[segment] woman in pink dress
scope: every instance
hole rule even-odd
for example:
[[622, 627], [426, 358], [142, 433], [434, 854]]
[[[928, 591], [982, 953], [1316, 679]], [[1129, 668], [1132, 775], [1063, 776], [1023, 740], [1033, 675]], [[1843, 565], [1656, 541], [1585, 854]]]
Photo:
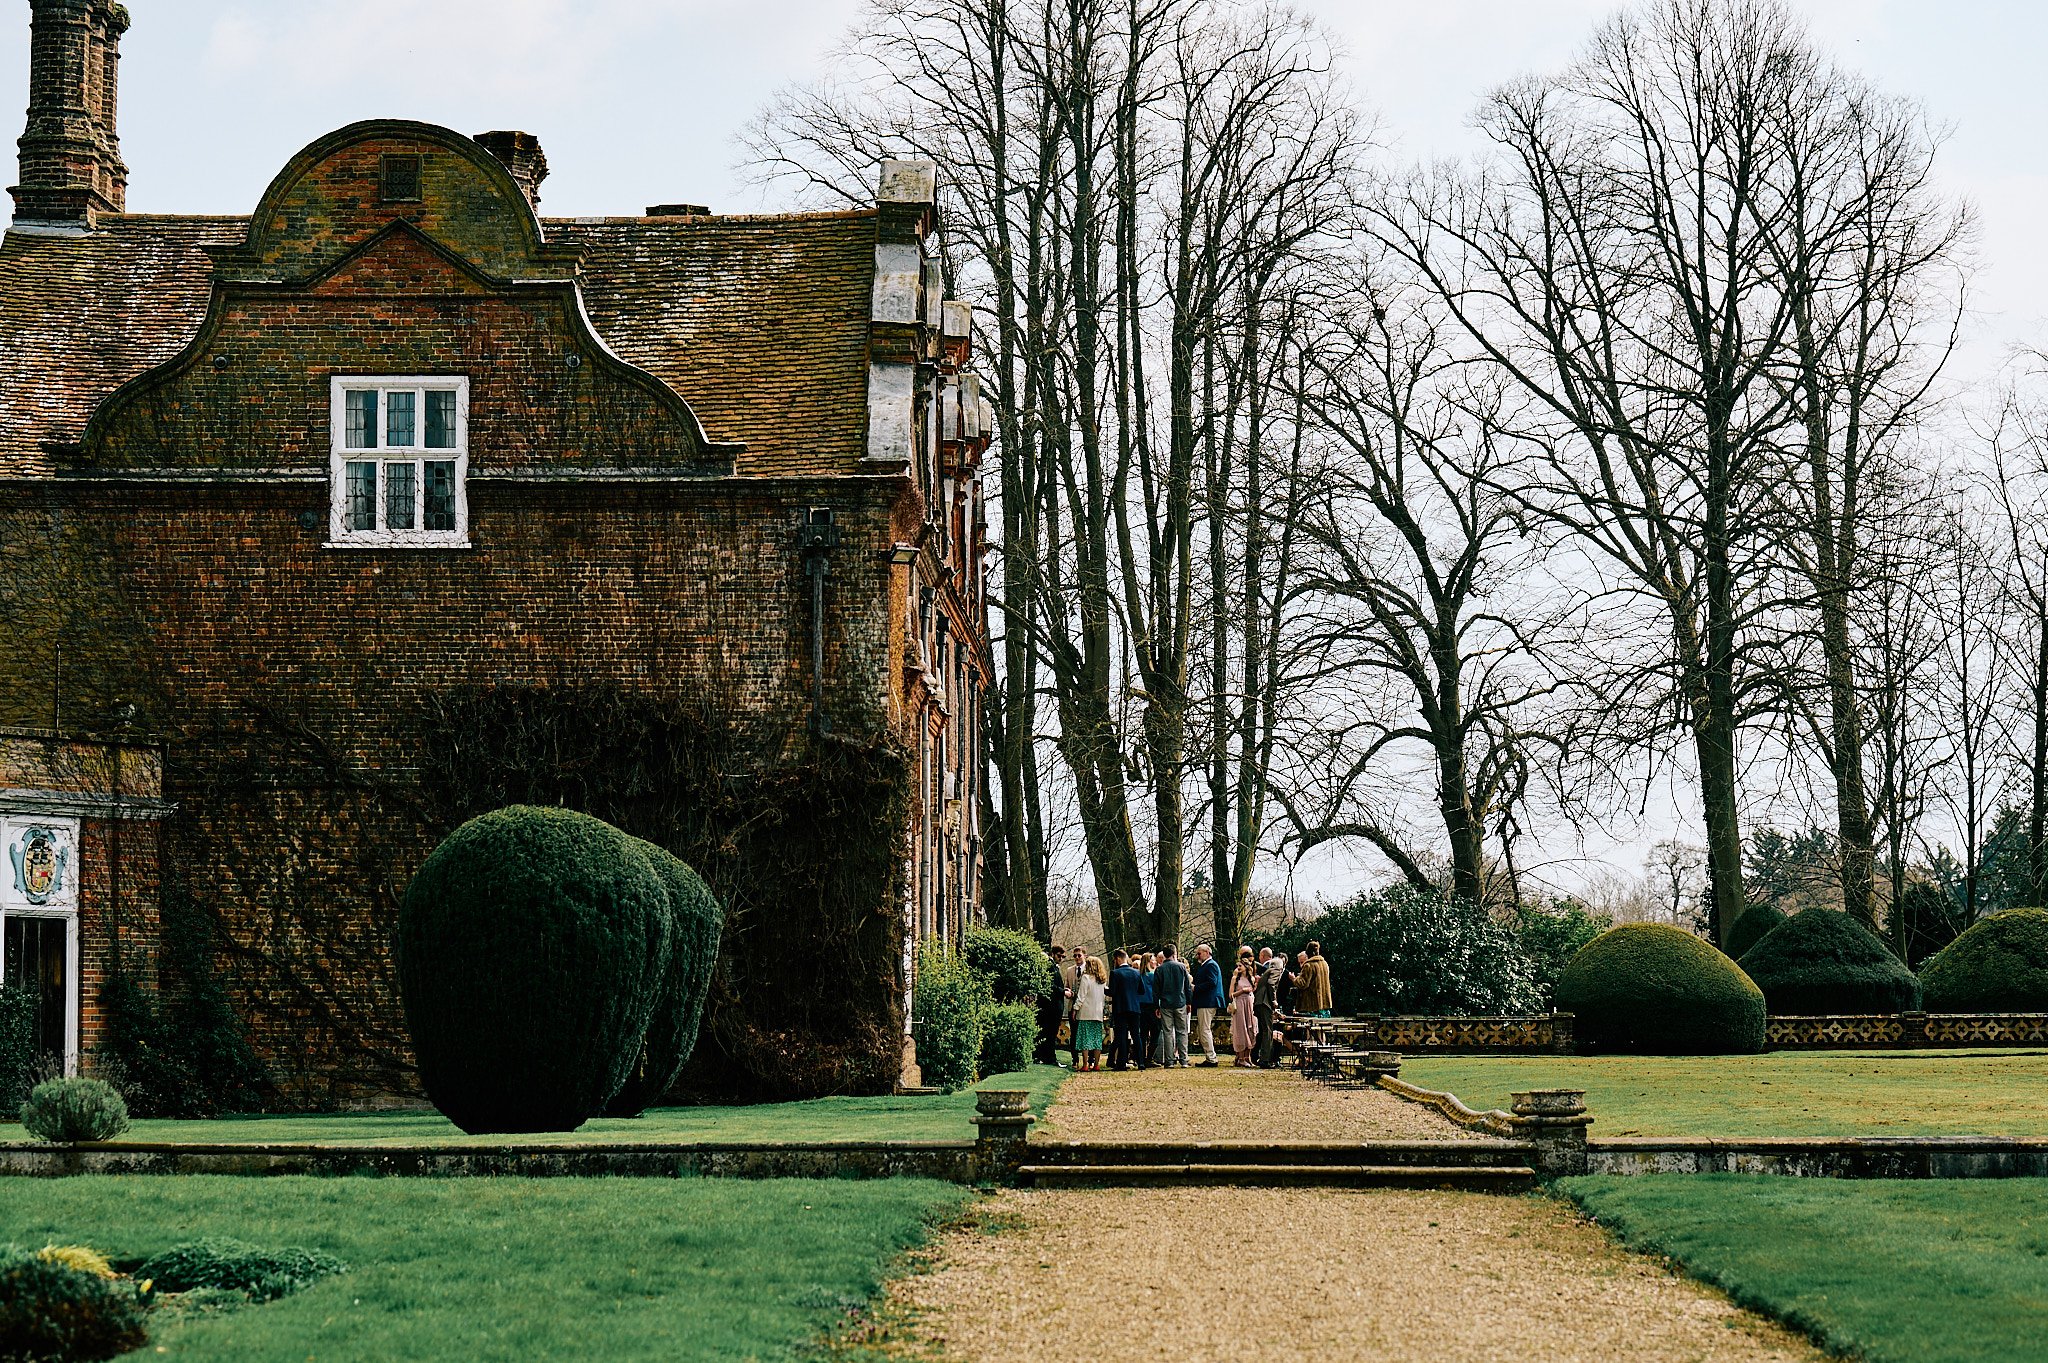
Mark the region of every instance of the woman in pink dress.
[[1257, 1038], [1257, 1024], [1254, 1009], [1254, 998], [1257, 986], [1256, 973], [1251, 950], [1247, 947], [1240, 950], [1228, 993], [1230, 1010], [1232, 1043], [1236, 1067], [1251, 1067], [1253, 1051]]

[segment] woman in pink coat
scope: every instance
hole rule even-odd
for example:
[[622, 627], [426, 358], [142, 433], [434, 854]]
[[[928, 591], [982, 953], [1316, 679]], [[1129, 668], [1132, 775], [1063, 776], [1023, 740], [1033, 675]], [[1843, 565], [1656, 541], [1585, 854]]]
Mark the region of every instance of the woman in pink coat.
[[1254, 1009], [1254, 997], [1257, 987], [1256, 972], [1251, 951], [1247, 946], [1240, 950], [1228, 993], [1231, 1019], [1231, 1033], [1236, 1067], [1251, 1067], [1253, 1051], [1257, 1038], [1257, 1024]]

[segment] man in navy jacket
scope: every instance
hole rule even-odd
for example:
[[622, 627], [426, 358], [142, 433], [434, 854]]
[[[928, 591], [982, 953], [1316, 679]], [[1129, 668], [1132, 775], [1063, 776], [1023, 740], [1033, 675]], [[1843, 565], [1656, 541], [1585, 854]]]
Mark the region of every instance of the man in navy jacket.
[[1214, 1068], [1217, 1062], [1214, 1040], [1214, 1022], [1216, 1015], [1224, 1006], [1224, 984], [1220, 963], [1216, 961], [1208, 943], [1196, 947], [1192, 999], [1195, 1015], [1194, 1030], [1204, 1050], [1205, 1058], [1200, 1064]]
[[1162, 958], [1153, 974], [1153, 1002], [1159, 1021], [1156, 1062], [1166, 1066], [1186, 1066], [1188, 1059], [1189, 1006], [1192, 990], [1191, 976], [1186, 966], [1178, 958], [1176, 945], [1169, 943], [1162, 948]]
[[1147, 989], [1139, 971], [1130, 965], [1128, 953], [1120, 949], [1114, 952], [1108, 987], [1112, 1016], [1113, 1037], [1109, 1065], [1114, 1070], [1126, 1070], [1138, 1055]]

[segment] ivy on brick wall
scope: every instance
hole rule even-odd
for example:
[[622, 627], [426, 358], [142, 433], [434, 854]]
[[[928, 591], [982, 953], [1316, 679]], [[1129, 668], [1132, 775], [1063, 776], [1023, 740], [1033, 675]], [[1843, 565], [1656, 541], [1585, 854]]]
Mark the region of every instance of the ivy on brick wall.
[[373, 1090], [408, 1091], [414, 1083], [390, 947], [405, 883], [429, 849], [464, 819], [511, 803], [556, 804], [589, 813], [669, 849], [704, 875], [728, 911], [721, 956], [695, 1058], [680, 1080], [679, 1095], [746, 1101], [889, 1091], [899, 1074], [903, 1041], [900, 972], [910, 755], [893, 740], [816, 737], [789, 723], [734, 724], [738, 707], [709, 694], [653, 696], [616, 687], [561, 684], [429, 692], [403, 749], [368, 762], [327, 738], [317, 725], [274, 709], [223, 708], [184, 735], [166, 864], [184, 869], [196, 909], [225, 928], [213, 942], [288, 1106], [335, 1106]]
[[143, 987], [132, 970], [117, 971], [102, 993], [103, 1039], [94, 1056], [95, 1071], [119, 1087], [132, 1114], [145, 1117], [198, 1117], [223, 1112], [258, 1111], [270, 1105], [274, 1092], [268, 1073], [253, 1052], [225, 982], [218, 973], [215, 927], [187, 894], [167, 886], [161, 907], [156, 992]]
[[683, 1092], [742, 1101], [890, 1091], [900, 1069], [903, 1029], [899, 976], [904, 928], [901, 912], [911, 763], [908, 752], [892, 741], [819, 737], [781, 724], [736, 725], [714, 697], [654, 697], [611, 686], [486, 687], [436, 698], [423, 749], [422, 796], [442, 827], [507, 803], [558, 804], [589, 813], [671, 850], [702, 874], [728, 910], [722, 955], [696, 1056], [682, 1078]]

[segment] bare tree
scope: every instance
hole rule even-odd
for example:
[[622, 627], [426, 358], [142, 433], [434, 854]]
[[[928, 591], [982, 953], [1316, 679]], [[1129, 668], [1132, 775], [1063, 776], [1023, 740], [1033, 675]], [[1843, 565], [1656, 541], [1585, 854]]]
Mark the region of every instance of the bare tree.
[[1858, 670], [1857, 601], [1887, 570], [1917, 567], [1894, 552], [1873, 555], [1873, 537], [1895, 548], [1909, 541], [1883, 534], [1900, 494], [1912, 495], [1896, 458], [1904, 435], [1923, 415], [1931, 386], [1953, 348], [1961, 315], [1961, 274], [1956, 256], [1968, 219], [1930, 186], [1935, 144], [1917, 108], [1808, 59], [1770, 118], [1775, 135], [1767, 171], [1783, 184], [1781, 212], [1765, 241], [1789, 317], [1783, 361], [1773, 372], [1785, 400], [1797, 457], [1787, 461], [1780, 489], [1788, 534], [1772, 538], [1790, 560], [1821, 667], [1808, 688], [1792, 677], [1787, 700], [1832, 778], [1844, 909], [1874, 928], [1872, 803], [1865, 772], [1868, 731], [1866, 688]]
[[[1845, 189], [1896, 148], [1899, 212], [1919, 209], [1911, 137], [1893, 147], [1877, 121], [1854, 121], [1825, 149], [1811, 144], [1841, 109], [1808, 110], [1817, 92], [1845, 91], [1778, 0], [1654, 0], [1603, 25], [1580, 60], [1559, 76], [1507, 86], [1486, 101], [1481, 122], [1499, 153], [1477, 180], [1418, 179], [1380, 220], [1381, 237], [1418, 265], [1486, 355], [1511, 376], [1526, 401], [1525, 433], [1543, 452], [1525, 475], [1528, 507], [1571, 535], [1610, 576], [1606, 585], [1657, 611], [1666, 645], [1655, 655], [1621, 655], [1597, 696], [1626, 740], [1657, 742], [1663, 728], [1642, 715], [1674, 713], [1690, 736], [1702, 800], [1714, 928], [1724, 934], [1743, 909], [1738, 736], [1783, 693], [1781, 620], [1787, 605], [1768, 567], [1796, 428], [1824, 434], [1827, 489], [1838, 494], [1840, 441], [1834, 434], [1845, 392], [1868, 395], [1910, 369], [1901, 358], [1886, 370], [1867, 355], [1901, 336], [1902, 320], [1881, 310], [1901, 263], [1884, 256], [1854, 271], [1856, 248], [1892, 250], [1894, 222]], [[1839, 559], [1843, 534], [1838, 498], [1821, 527]], [[1842, 209], [1807, 181], [1824, 168]], [[1846, 271], [1861, 293], [1829, 291]], [[1887, 410], [1908, 411], [1912, 393], [1900, 390]], [[1786, 381], [1808, 371], [1819, 391]], [[1813, 278], [1787, 276], [1788, 255]]]
[[[1194, 741], [1205, 651], [1227, 646], [1261, 672], [1274, 655], [1271, 584], [1257, 583], [1262, 605], [1222, 632], [1197, 629], [1205, 605], [1195, 576], [1197, 530], [1230, 512], [1236, 480], [1271, 467], [1273, 422], [1218, 426], [1269, 392], [1278, 318], [1298, 259], [1343, 206], [1357, 120], [1330, 77], [1327, 48], [1306, 21], [1274, 6], [1175, 0], [1034, 0], [1012, 5], [895, 0], [872, 5], [849, 48], [851, 77], [832, 87], [786, 95], [753, 130], [758, 167], [819, 187], [857, 185], [878, 155], [910, 151], [935, 156], [955, 178], [951, 268], [991, 317], [1003, 468], [999, 609], [1004, 643], [1001, 699], [994, 716], [1006, 894], [1033, 897], [1027, 917], [1044, 931], [1045, 833], [1034, 807], [1040, 739], [1056, 749], [1079, 811], [1106, 941], [1163, 940], [1176, 934], [1186, 873], [1189, 777], [1205, 767], [1211, 776], [1212, 855], [1227, 858], [1232, 901], [1241, 906], [1260, 836], [1267, 724], [1240, 722], [1256, 679], [1233, 691], [1235, 774], [1217, 788], [1213, 734]], [[1253, 546], [1249, 572], [1266, 578], [1265, 535], [1224, 530], [1227, 545]]]
[[1331, 300], [1316, 334], [1303, 397], [1332, 447], [1325, 476], [1331, 489], [1307, 525], [1313, 557], [1303, 604], [1314, 620], [1322, 690], [1354, 701], [1330, 705], [1316, 773], [1288, 801], [1294, 845], [1305, 850], [1339, 837], [1360, 838], [1384, 853], [1412, 884], [1428, 884], [1428, 873], [1400, 830], [1370, 807], [1374, 790], [1422, 783], [1436, 805], [1453, 893], [1477, 903], [1490, 900], [1488, 825], [1503, 828], [1526, 785], [1532, 735], [1524, 726], [1532, 704], [1555, 688], [1531, 659], [1547, 630], [1541, 595], [1530, 589], [1528, 515], [1520, 500], [1496, 486], [1505, 461], [1490, 374], [1459, 364], [1434, 300], [1358, 264], [1350, 272], [1366, 281]]

